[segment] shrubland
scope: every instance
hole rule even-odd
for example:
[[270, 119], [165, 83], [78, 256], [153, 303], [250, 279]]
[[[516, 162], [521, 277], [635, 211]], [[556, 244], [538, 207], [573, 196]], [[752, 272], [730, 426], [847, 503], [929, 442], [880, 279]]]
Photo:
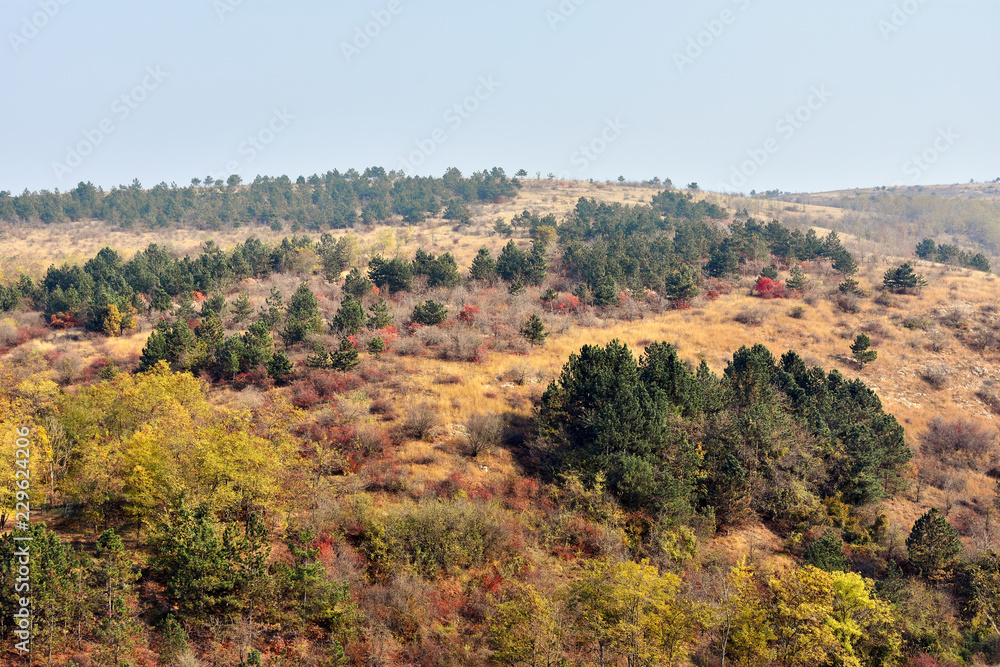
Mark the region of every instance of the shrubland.
[[[498, 171], [418, 180], [374, 169], [305, 179], [99, 191], [89, 188], [0, 199], [10, 235], [115, 224], [139, 244], [98, 247], [85, 257], [7, 258], [0, 296], [0, 428], [30, 426], [35, 664], [612, 665], [909, 665], [994, 664], [1000, 652], [997, 405], [995, 277], [968, 268], [858, 252], [855, 237], [817, 230], [800, 216], [829, 214], [814, 206], [785, 224], [750, 212], [768, 204], [638, 185], [516, 181]], [[5, 642], [13, 612], [15, 468], [0, 466], [0, 589]], [[205, 225], [218, 239], [179, 248], [167, 241], [191, 233], [184, 225]]]

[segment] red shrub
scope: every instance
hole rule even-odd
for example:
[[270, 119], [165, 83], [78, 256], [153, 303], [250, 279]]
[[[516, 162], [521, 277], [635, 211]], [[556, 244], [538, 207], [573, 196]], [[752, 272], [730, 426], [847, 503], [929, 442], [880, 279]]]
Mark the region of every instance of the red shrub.
[[378, 330], [377, 333], [382, 338], [385, 345], [385, 349], [386, 351], [390, 350], [393, 343], [397, 340], [399, 336], [397, 327], [393, 326], [387, 326]]
[[476, 317], [480, 314], [481, 310], [479, 306], [470, 304], [466, 304], [461, 310], [457, 317], [458, 321], [464, 324], [470, 325], [474, 323]]
[[565, 313], [570, 312], [575, 312], [581, 307], [581, 300], [573, 294], [564, 294], [554, 301], [553, 310]]
[[778, 280], [774, 280], [761, 276], [754, 287], [754, 291], [758, 297], [765, 299], [785, 298], [786, 294], [784, 285]]
[[713, 301], [719, 298], [720, 295], [718, 291], [713, 289], [714, 290], [708, 290], [706, 296], [709, 301]]
[[487, 345], [483, 344], [476, 347], [474, 356], [472, 362], [482, 364], [487, 362], [489, 357], [489, 350]]

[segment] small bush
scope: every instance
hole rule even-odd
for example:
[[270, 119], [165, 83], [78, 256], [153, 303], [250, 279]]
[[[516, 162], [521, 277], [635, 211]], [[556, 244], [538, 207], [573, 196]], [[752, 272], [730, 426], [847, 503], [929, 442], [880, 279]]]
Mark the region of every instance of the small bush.
[[734, 316], [734, 320], [739, 323], [749, 326], [760, 326], [765, 320], [768, 312], [761, 308], [746, 307]]
[[788, 316], [794, 319], [803, 319], [805, 316], [805, 308], [802, 306], [795, 306], [788, 311]]
[[926, 331], [931, 325], [930, 319], [923, 317], [908, 317], [903, 319], [902, 326], [908, 329]]
[[422, 403], [412, 407], [408, 412], [404, 424], [404, 430], [410, 437], [420, 440], [430, 440], [433, 431], [438, 423], [438, 416], [436, 411], [429, 403]]
[[504, 432], [503, 420], [498, 415], [482, 414], [478, 413], [471, 416], [466, 424], [468, 441], [468, 451], [470, 456], [477, 457], [481, 454], [488, 454], [501, 443]]
[[943, 365], [926, 366], [920, 374], [920, 378], [926, 382], [936, 390], [940, 390], [946, 387], [950, 380], [952, 373], [948, 367]]
[[976, 397], [981, 401], [996, 415], [1000, 415], [1000, 396], [991, 388], [984, 387], [984, 388], [976, 392]]
[[835, 298], [835, 304], [839, 310], [845, 313], [854, 314], [859, 313], [861, 309], [860, 301], [857, 296], [851, 293], [838, 293]]
[[383, 399], [380, 399], [373, 401], [369, 409], [372, 414], [380, 416], [383, 421], [391, 421], [397, 418], [397, 414], [393, 405], [390, 401]]
[[971, 421], [960, 419], [953, 421], [946, 421], [940, 417], [935, 417], [929, 424], [921, 442], [921, 450], [927, 455], [951, 465], [965, 466], [973, 470], [988, 469], [995, 459], [997, 454], [996, 434]]

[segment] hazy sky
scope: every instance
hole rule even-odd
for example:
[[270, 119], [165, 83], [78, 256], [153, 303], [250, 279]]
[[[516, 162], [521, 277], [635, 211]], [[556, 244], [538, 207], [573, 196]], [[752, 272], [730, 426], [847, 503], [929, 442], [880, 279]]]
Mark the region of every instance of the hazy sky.
[[1000, 178], [1000, 39], [1000, 4], [994, 0], [841, 0], [835, 3], [794, 0], [713, 0], [709, 2], [574, 0], [463, 1], [175, 0], [168, 2], [56, 0], [5, 0], [0, 7], [0, 68], [5, 94], [0, 110], [0, 190], [69, 188], [88, 180], [107, 188], [139, 178], [144, 185], [237, 173], [247, 180], [259, 174], [296, 176], [377, 165], [414, 174], [440, 174], [451, 165], [467, 172], [495, 166], [583, 179], [670, 177], [677, 186], [696, 180], [704, 189], [812, 191], [859, 186], [966, 182]]

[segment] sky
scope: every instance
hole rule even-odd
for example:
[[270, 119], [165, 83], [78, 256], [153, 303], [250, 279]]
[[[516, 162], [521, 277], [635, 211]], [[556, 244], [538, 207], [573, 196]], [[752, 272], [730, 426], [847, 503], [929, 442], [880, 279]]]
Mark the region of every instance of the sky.
[[451, 166], [466, 172], [492, 168], [585, 180], [670, 178], [677, 187], [693, 182], [711, 191], [823, 191], [841, 188], [982, 181], [1000, 178], [999, 3], [994, 0], [873, 0], [712, 0], [708, 2], [579, 0], [284, 0], [174, 0], [166, 2], [55, 0], [5, 0], [0, 7], [0, 74], [6, 94], [0, 107], [0, 190], [66, 190], [85, 180], [108, 189], [137, 179], [147, 187], [162, 182], [186, 185], [194, 177], [306, 175], [375, 165], [413, 175], [440, 175]]

